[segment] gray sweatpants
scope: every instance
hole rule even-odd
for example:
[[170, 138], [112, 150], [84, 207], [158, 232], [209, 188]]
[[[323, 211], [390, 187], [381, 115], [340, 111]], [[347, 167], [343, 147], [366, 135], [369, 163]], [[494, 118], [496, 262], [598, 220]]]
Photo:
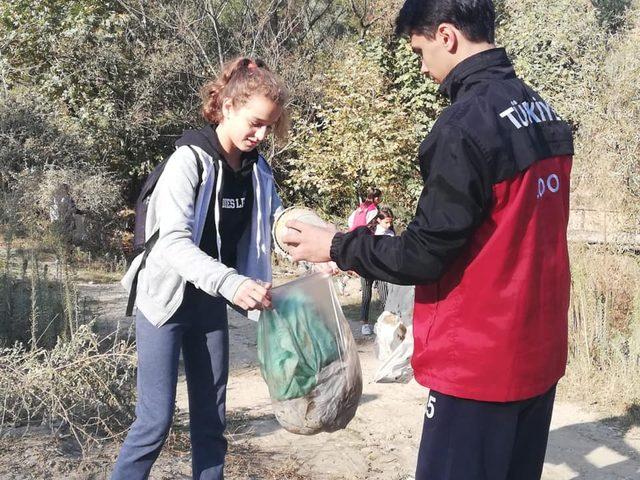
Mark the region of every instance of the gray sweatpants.
[[224, 434], [226, 424], [225, 415], [226, 388], [228, 379], [229, 343], [226, 307], [224, 300], [212, 297], [187, 283], [184, 301], [174, 316], [160, 328], [154, 327], [139, 311], [136, 317], [136, 339], [138, 358], [136, 420], [131, 427], [119, 454], [112, 476], [112, 480], [129, 480], [146, 479], [168, 435], [174, 412], [180, 351], [182, 350], [188, 391], [193, 478], [199, 480], [222, 480], [227, 443]]

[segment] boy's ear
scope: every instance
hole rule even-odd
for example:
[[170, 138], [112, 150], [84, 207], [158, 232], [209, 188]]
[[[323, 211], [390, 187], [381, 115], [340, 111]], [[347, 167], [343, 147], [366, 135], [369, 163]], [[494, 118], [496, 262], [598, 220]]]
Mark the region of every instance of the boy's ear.
[[438, 26], [436, 33], [436, 37], [442, 46], [450, 53], [455, 53], [457, 48], [458, 40], [458, 31], [454, 25], [447, 23], [443, 23]]

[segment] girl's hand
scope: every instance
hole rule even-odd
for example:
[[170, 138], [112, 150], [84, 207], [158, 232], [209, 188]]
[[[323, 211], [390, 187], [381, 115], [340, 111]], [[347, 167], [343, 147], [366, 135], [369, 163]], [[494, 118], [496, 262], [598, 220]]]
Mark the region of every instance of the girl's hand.
[[271, 296], [271, 283], [259, 283], [253, 279], [248, 279], [241, 284], [236, 293], [233, 299], [233, 303], [244, 310], [260, 310], [269, 309], [272, 307]]
[[337, 275], [340, 271], [335, 262], [331, 261], [330, 262], [314, 264], [313, 267], [314, 271], [321, 273], [328, 273], [332, 275]]

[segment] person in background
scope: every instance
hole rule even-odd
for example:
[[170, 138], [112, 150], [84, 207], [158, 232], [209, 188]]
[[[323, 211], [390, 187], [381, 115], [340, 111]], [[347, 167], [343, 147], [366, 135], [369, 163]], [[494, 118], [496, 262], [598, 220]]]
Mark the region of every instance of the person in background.
[[77, 208], [75, 201], [71, 194], [70, 186], [66, 183], [61, 183], [53, 193], [49, 210], [49, 216], [54, 232], [60, 241], [65, 244], [71, 245], [73, 241], [73, 235], [75, 227], [75, 216], [84, 214], [85, 212]]
[[[373, 187], [369, 187], [365, 199], [350, 215], [347, 222], [348, 230], [352, 231], [359, 227], [367, 226], [371, 231], [375, 226], [378, 213], [378, 207], [382, 198], [382, 193], [380, 189]], [[372, 292], [373, 280], [369, 280], [361, 276], [361, 304], [360, 315], [361, 331], [362, 335], [368, 336], [373, 334], [373, 330], [369, 320], [369, 314]]]
[[366, 198], [350, 215], [347, 222], [349, 232], [361, 226], [365, 226], [370, 225], [372, 221], [374, 221], [378, 212], [378, 205], [380, 204], [382, 197], [382, 193], [380, 189], [372, 187], [368, 188]]
[[[390, 207], [380, 205], [375, 221], [374, 235], [381, 235], [394, 236], [396, 235], [394, 225], [394, 214]], [[378, 292], [378, 295], [384, 310], [385, 308], [388, 292], [388, 283], [380, 280], [375, 280], [374, 286]]]
[[393, 212], [390, 207], [386, 206], [380, 206], [378, 212], [377, 216], [375, 218], [375, 224], [374, 235], [380, 235], [395, 236], [394, 220], [394, 216]]
[[[376, 281], [369, 278], [361, 277], [361, 290], [362, 294], [360, 314], [361, 324], [361, 334], [367, 336], [373, 334], [373, 329], [369, 319], [372, 294], [374, 283], [376, 284], [381, 304], [384, 306], [388, 290], [386, 282]], [[389, 207], [384, 206], [379, 208], [378, 213], [369, 221], [368, 228], [376, 235], [395, 235], [393, 228], [393, 213]]]

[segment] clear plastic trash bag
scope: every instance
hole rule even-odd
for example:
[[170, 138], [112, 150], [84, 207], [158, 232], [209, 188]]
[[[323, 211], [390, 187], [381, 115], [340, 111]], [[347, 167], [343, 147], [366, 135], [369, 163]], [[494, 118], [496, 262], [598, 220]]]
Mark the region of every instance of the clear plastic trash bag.
[[362, 391], [362, 375], [356, 346], [329, 275], [325, 274], [314, 274], [293, 281], [273, 289], [272, 294], [274, 309], [261, 313], [257, 334], [258, 358], [262, 375], [267, 384], [277, 420], [288, 431], [298, 434], [311, 435], [322, 431], [331, 432], [345, 428], [355, 414]]

